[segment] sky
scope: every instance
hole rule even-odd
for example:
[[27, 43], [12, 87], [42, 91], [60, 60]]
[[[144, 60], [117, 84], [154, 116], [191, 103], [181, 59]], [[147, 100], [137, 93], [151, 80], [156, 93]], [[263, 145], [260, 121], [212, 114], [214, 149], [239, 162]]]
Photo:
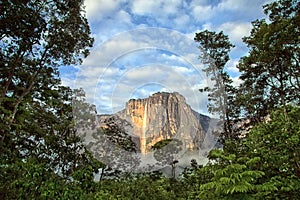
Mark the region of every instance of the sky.
[[62, 84], [75, 88], [81, 88], [85, 90], [88, 102], [96, 105], [98, 114], [110, 114], [122, 110], [129, 99], [136, 98], [145, 98], [156, 92], [178, 92], [184, 96], [188, 104], [195, 110], [207, 115], [207, 94], [199, 92], [199, 89], [213, 84], [203, 71], [205, 67], [199, 59], [200, 51], [193, 39], [196, 33], [205, 30], [218, 32], [223, 31], [235, 46], [230, 53], [230, 60], [226, 66], [226, 70], [231, 76], [236, 86], [240, 83], [238, 70], [236, 66], [240, 58], [247, 55], [248, 49], [241, 39], [245, 36], [249, 36], [252, 27], [251, 22], [257, 19], [265, 18], [262, 6], [271, 0], [85, 0], [85, 6], [86, 14], [95, 42], [90, 54], [80, 66], [65, 66], [60, 69]]

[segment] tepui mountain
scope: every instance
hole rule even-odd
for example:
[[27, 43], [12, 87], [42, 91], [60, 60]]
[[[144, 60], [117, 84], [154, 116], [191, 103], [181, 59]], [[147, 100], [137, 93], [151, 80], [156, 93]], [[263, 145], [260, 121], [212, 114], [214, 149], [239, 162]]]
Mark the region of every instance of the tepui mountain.
[[162, 92], [158, 92], [147, 98], [141, 99], [131, 99], [126, 104], [125, 109], [111, 115], [99, 115], [99, 123], [101, 128], [107, 127], [109, 122], [113, 121], [128, 134], [129, 134], [136, 145], [139, 152], [145, 154], [151, 151], [151, 147], [160, 141], [170, 139], [178, 139], [182, 144], [182, 148], [188, 150], [195, 150], [201, 148], [204, 138], [209, 127], [210, 119], [209, 117], [200, 114], [193, 110], [186, 102], [185, 98], [177, 92], [172, 93]]

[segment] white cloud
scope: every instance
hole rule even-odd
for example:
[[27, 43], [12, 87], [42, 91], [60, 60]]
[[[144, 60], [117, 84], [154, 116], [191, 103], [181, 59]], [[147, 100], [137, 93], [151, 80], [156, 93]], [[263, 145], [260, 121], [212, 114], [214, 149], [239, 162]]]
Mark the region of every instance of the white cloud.
[[87, 92], [88, 99], [98, 104], [98, 111], [108, 113], [117, 110], [110, 110], [123, 108], [126, 101], [134, 94], [144, 95], [148, 93], [147, 96], [164, 88], [181, 93], [189, 99], [191, 105], [196, 109], [200, 105], [193, 97], [201, 94], [193, 90], [192, 86], [201, 82], [205, 77], [199, 68], [197, 57], [198, 50], [193, 42], [183, 34], [166, 29], [158, 29], [151, 28], [147, 29], [139, 29], [123, 33], [116, 36], [92, 51], [90, 56], [85, 61], [79, 73], [76, 82], [77, 85], [84, 88]]
[[223, 0], [219, 5], [218, 3], [218, 8], [221, 10], [233, 10], [235, 11], [244, 10], [245, 6], [249, 5], [253, 4], [251, 5], [255, 4], [255, 1], [257, 0], [252, 1], [254, 0], [250, 1], [252, 2], [248, 1], [234, 0]]
[[252, 28], [252, 26], [250, 22], [226, 22], [219, 25], [216, 25], [211, 23], [207, 23], [202, 25], [203, 30], [208, 30], [218, 32], [223, 31], [225, 35], [228, 35], [230, 42], [236, 46], [230, 52], [231, 59], [238, 59], [246, 54], [248, 50], [242, 39], [243, 37], [251, 35], [250, 34], [250, 32]]
[[182, 0], [171, 0], [167, 1], [163, 0], [146, 0], [148, 1], [142, 0], [133, 0], [131, 4], [131, 9], [134, 14], [141, 15], [151, 14], [152, 15], [168, 15], [177, 13], [178, 10], [182, 3]]
[[225, 68], [227, 72], [229, 72], [233, 77], [235, 74], [239, 74], [239, 70], [238, 70], [237, 66], [239, 62], [239, 60], [237, 59], [231, 59], [233, 60], [229, 60], [228, 63], [227, 63]]
[[86, 8], [85, 8], [87, 15], [88, 19], [92, 20], [102, 20], [105, 16], [109, 15], [118, 9], [120, 5], [122, 2], [122, 0], [85, 0], [84, 6], [85, 4]]
[[180, 0], [170, 0], [168, 1], [163, 1], [163, 12], [167, 13], [168, 14], [174, 14], [178, 13], [178, 8], [179, 10], [182, 5], [182, 1]]
[[[197, 111], [199, 107], [206, 109], [203, 103], [199, 103], [194, 97], [201, 94], [193, 90], [192, 86], [201, 82], [204, 76], [199, 68], [197, 57], [198, 50], [190, 40], [183, 34], [164, 29], [147, 29], [143, 30], [136, 30], [132, 32], [123, 33], [108, 41], [99, 48], [94, 50], [82, 66], [85, 70], [80, 71], [77, 81], [77, 85], [82, 85], [83, 88], [87, 87], [90, 102], [97, 103], [99, 112], [108, 113], [119, 110], [124, 107], [126, 101], [135, 93], [141, 95], [149, 94], [143, 97], [148, 97], [152, 93], [163, 88], [169, 88], [169, 90], [176, 91], [185, 95], [192, 107]], [[175, 54], [163, 53], [162, 50], [175, 53]], [[109, 98], [102, 97], [107, 95]], [[192, 43], [192, 46], [187, 45]]]
[[249, 35], [252, 28], [252, 26], [250, 22], [226, 22], [219, 25], [215, 25], [211, 23], [207, 23], [203, 24], [203, 30], [207, 30], [214, 31], [218, 32], [223, 31], [225, 35], [228, 35], [231, 42], [235, 44], [235, 45], [243, 43], [242, 42], [242, 38]]
[[127, 35], [127, 37], [123, 39], [117, 36], [107, 41], [103, 44], [93, 50], [89, 56], [84, 62], [83, 65], [86, 66], [90, 66], [105, 67], [111, 63], [114, 60], [121, 56], [123, 56], [131, 51], [136, 50], [140, 48], [142, 48], [143, 44], [139, 43], [136, 42], [131, 39], [129, 35]]
[[120, 20], [122, 23], [126, 23], [130, 24], [131, 22], [131, 17], [129, 13], [123, 10], [118, 11], [115, 15], [116, 17], [116, 20]]
[[[63, 84], [84, 88], [90, 101], [95, 103], [105, 112], [123, 108], [128, 98], [137, 95], [146, 96], [158, 90], [177, 91], [183, 94], [194, 108], [204, 106], [206, 102], [204, 96], [198, 92], [198, 86], [212, 84], [207, 80], [204, 84], [205, 74], [200, 70], [204, 67], [198, 59], [199, 52], [193, 39], [196, 32], [205, 29], [216, 31], [223, 31], [228, 34], [232, 42], [237, 46], [234, 50], [235, 58], [245, 52], [242, 45], [241, 38], [249, 33], [251, 26], [250, 21], [258, 18], [263, 15], [261, 6], [265, 1], [255, 0], [251, 1], [235, 0], [223, 0], [217, 1], [201, 0], [146, 0], [85, 0], [87, 18], [91, 24], [92, 32], [96, 39], [95, 46], [90, 55], [79, 69], [78, 75], [75, 83], [68, 77], [64, 77]], [[227, 70], [234, 75], [238, 72], [234, 64], [238, 61], [236, 59], [227, 64]], [[239, 83], [239, 79], [234, 77], [235, 84]]]
[[251, 23], [247, 22], [243, 23], [237, 22], [228, 22], [224, 23], [220, 26], [218, 28], [219, 31], [222, 30], [224, 31], [224, 33], [229, 35], [230, 40], [234, 42], [235, 43], [242, 43], [242, 38], [250, 35], [250, 30], [251, 32], [252, 27]]
[[189, 4], [190, 7], [194, 7], [198, 5], [207, 5], [209, 2], [209, 0], [192, 0]]
[[190, 15], [184, 14], [180, 16], [178, 16], [178, 17], [174, 19], [174, 21], [177, 27], [178, 26], [185, 27], [190, 21], [191, 20], [189, 16]]
[[61, 85], [69, 86], [71, 88], [75, 88], [74, 85], [74, 79], [63, 76], [61, 78]]
[[[177, 91], [186, 97], [189, 104], [196, 110], [200, 109], [204, 110], [206, 109], [206, 105], [204, 101], [199, 102], [198, 99], [204, 99], [203, 95], [196, 90], [192, 87], [207, 81], [206, 79], [202, 80], [198, 74], [193, 74], [187, 75], [186, 72], [192, 69], [184, 69], [183, 67], [173, 66], [151, 65], [147, 65], [134, 69], [130, 70], [115, 83], [114, 91], [111, 96], [113, 107], [119, 109], [124, 107], [126, 101], [127, 101], [132, 97], [134, 93], [140, 95], [140, 98], [144, 98], [149, 96], [154, 92], [162, 91], [166, 89], [171, 92]], [[153, 91], [153, 88], [159, 89]], [[108, 103], [102, 102], [106, 104]]]
[[240, 85], [243, 81], [238, 77], [234, 77], [233, 79], [232, 77], [233, 82], [233, 86], [237, 86], [236, 87]]
[[190, 69], [186, 67], [178, 66], [174, 66], [174, 71], [175, 71], [180, 74], [186, 74], [190, 73], [194, 71], [193, 69]]
[[124, 77], [126, 80], [130, 80], [131, 83], [139, 83], [144, 81], [149, 82], [153, 82], [160, 81], [158, 80], [162, 77], [168, 78], [168, 74], [165, 73], [163, 69], [162, 71], [163, 66], [155, 65], [151, 66], [144, 66], [132, 69], [128, 71]]
[[263, 5], [268, 2], [270, 2], [270, 0], [254, 0], [250, 1], [240, 0], [222, 0], [218, 6], [218, 10], [233, 11], [237, 12], [242, 13], [247, 16], [252, 15], [253, 17], [253, 14], [258, 12], [262, 12], [262, 5]]
[[195, 6], [192, 11], [193, 17], [199, 22], [205, 21], [210, 19], [211, 18], [212, 18], [215, 13], [213, 12], [215, 12], [212, 6], [208, 5], [203, 6], [201, 5], [197, 5], [199, 6]]
[[133, 0], [132, 3], [132, 8], [131, 6], [132, 11], [134, 14], [143, 15], [147, 14], [156, 13], [154, 12], [156, 9], [156, 12], [159, 8], [160, 1], [150, 0], [145, 1], [143, 0]]

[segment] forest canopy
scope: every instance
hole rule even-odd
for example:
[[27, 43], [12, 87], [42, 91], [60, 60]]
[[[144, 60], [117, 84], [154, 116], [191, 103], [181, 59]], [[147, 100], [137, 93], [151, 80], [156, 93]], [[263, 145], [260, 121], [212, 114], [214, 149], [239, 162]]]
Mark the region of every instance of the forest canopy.
[[[95, 107], [85, 101], [85, 93], [81, 88], [73, 89], [62, 85], [58, 68], [62, 66], [80, 64], [89, 54], [94, 42], [85, 14], [83, 0], [8, 0], [0, 2], [1, 49], [0, 54], [0, 134], [0, 149], [1, 153], [0, 166], [0, 199], [7, 199], [300, 199], [300, 87], [300, 48], [299, 44], [300, 4], [297, 0], [278, 0], [263, 6], [267, 19], [258, 19], [253, 22], [250, 35], [242, 38], [249, 50], [247, 55], [240, 58], [238, 68], [241, 74], [242, 85], [234, 86], [232, 79], [225, 69], [226, 64], [229, 60], [229, 53], [233, 47], [227, 35], [222, 31], [218, 33], [210, 30], [205, 30], [195, 34], [195, 42], [199, 47], [200, 62], [209, 63], [204, 71], [217, 82], [214, 86], [198, 89], [208, 94], [210, 100], [208, 106], [210, 113], [219, 113], [224, 122], [220, 142], [223, 148], [217, 148], [208, 153], [209, 163], [203, 166], [192, 160], [190, 167], [177, 177], [167, 178], [157, 171], [146, 173], [124, 173], [108, 169], [87, 150], [78, 134], [72, 104], [80, 105], [78, 113], [82, 114], [87, 121], [86, 125], [94, 126], [93, 116], [96, 112]], [[125, 144], [127, 149], [134, 151], [133, 143], [121, 137], [126, 134], [111, 126], [106, 133], [110, 138]], [[108, 176], [95, 183], [94, 174], [99, 172]], [[170, 141], [164, 141], [154, 146], [158, 150]], [[172, 174], [175, 173], [176, 161], [172, 164]]]

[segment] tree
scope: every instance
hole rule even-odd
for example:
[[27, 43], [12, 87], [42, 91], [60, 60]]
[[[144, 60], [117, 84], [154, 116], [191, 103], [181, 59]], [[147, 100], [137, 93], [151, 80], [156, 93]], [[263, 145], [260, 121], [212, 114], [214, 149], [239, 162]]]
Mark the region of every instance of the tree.
[[245, 154], [249, 157], [260, 157], [260, 162], [256, 165], [256, 169], [262, 171], [266, 174], [258, 183], [262, 186], [258, 188], [257, 196], [262, 199], [268, 199], [269, 197], [281, 199], [299, 199], [300, 179], [300, 149], [299, 145], [300, 139], [300, 107], [285, 106], [271, 113], [270, 118], [267, 122], [263, 122], [252, 129], [247, 138], [245, 138], [242, 154]]
[[[130, 152], [137, 152], [137, 147], [133, 140], [132, 136], [131, 136], [127, 133], [126, 132], [124, 128], [127, 125], [128, 125], [127, 122], [122, 122], [123, 121], [116, 116], [112, 116], [104, 120], [105, 126], [107, 126], [102, 128], [103, 133], [107, 138], [110, 141], [115, 145], [116, 145], [122, 149], [127, 151]], [[117, 124], [120, 123], [122, 124]], [[126, 123], [126, 125], [124, 124], [125, 123]]]
[[[211, 163], [191, 174], [199, 189], [192, 192], [190, 198], [217, 199], [299, 199], [300, 177], [299, 150], [299, 126], [299, 120], [300, 112], [299, 107], [293, 107], [288, 104], [299, 105], [299, 90], [299, 14], [300, 2], [292, 0], [279, 0], [264, 6], [265, 13], [269, 15], [269, 22], [262, 20], [256, 20], [253, 24], [253, 28], [249, 37], [245, 37], [244, 40], [250, 49], [249, 54], [241, 59], [239, 68], [242, 73], [243, 84], [238, 88], [236, 101], [243, 109], [241, 113], [256, 124], [244, 137], [234, 141], [230, 140], [225, 141], [223, 150], [212, 150], [209, 155]], [[205, 90], [210, 92], [209, 88]]]
[[22, 103], [28, 100], [45, 102], [45, 92], [50, 90], [55, 87], [59, 82], [57, 66], [72, 64], [78, 64], [89, 54], [89, 48], [93, 45], [93, 40], [90, 36], [90, 30], [86, 19], [83, 13], [83, 1], [72, 0], [66, 1], [61, 0], [39, 1], [27, 0], [23, 1], [15, 0], [11, 1], [1, 1], [1, 16], [0, 21], [1, 27], [0, 31], [1, 47], [0, 55], [1, 59], [0, 63], [1, 67], [0, 79], [1, 89], [0, 97], [1, 115], [1, 119], [4, 123], [1, 127], [1, 140], [3, 143], [7, 135], [11, 133], [12, 126], [16, 125], [16, 115], [19, 111]]
[[250, 49], [249, 54], [241, 59], [238, 67], [241, 73], [241, 78], [244, 82], [241, 86], [239, 98], [245, 115], [256, 119], [256, 121], [260, 121], [276, 107], [285, 106], [290, 103], [299, 104], [299, 92], [294, 91], [300, 91], [300, 67], [299, 63], [300, 57], [299, 37], [300, 33], [299, 27], [300, 17], [299, 13], [300, 3], [295, 0], [279, 0], [264, 6], [265, 12], [269, 17], [269, 22], [263, 19], [254, 21], [252, 30], [250, 36], [243, 39]]
[[253, 199], [253, 194], [256, 190], [259, 178], [263, 177], [264, 172], [254, 168], [254, 167], [259, 161], [259, 157], [250, 158], [242, 156], [237, 157], [235, 154], [230, 154], [221, 150], [212, 150], [210, 153], [210, 159], [217, 161], [217, 163], [207, 166], [202, 169], [202, 173], [213, 173], [211, 180], [200, 186], [198, 198], [221, 199]]
[[175, 138], [171, 138], [173, 139], [168, 139], [162, 140], [154, 144], [151, 148], [153, 151], [154, 149], [154, 157], [158, 163], [159, 164], [163, 166], [166, 165], [170, 165], [171, 167], [171, 176], [174, 180], [176, 177], [175, 171], [176, 165], [179, 161], [177, 160], [178, 158], [178, 154], [182, 149], [182, 145], [183, 145], [182, 141], [179, 140]]
[[205, 30], [196, 34], [194, 40], [199, 43], [199, 49], [201, 50], [201, 54], [199, 58], [204, 65], [208, 66], [203, 70], [212, 81], [214, 85], [201, 89], [200, 88], [200, 92], [208, 92], [209, 101], [208, 108], [208, 112], [215, 114], [219, 114], [221, 119], [224, 124], [222, 137], [223, 135], [224, 139], [234, 137], [232, 134], [233, 133], [232, 126], [232, 121], [236, 116], [236, 110], [234, 107], [234, 103], [235, 89], [232, 85], [232, 81], [230, 77], [224, 68], [226, 64], [229, 60], [229, 54], [230, 50], [235, 46], [229, 42], [228, 36], [224, 35], [222, 31], [218, 33], [213, 32]]
[[[41, 105], [37, 102], [27, 103], [25, 108], [21, 103], [19, 112], [15, 115], [18, 123], [16, 129], [12, 129], [14, 134], [9, 134], [5, 141], [9, 142], [1, 146], [0, 178], [0, 195], [8, 199], [22, 198], [30, 198], [35, 199], [44, 198], [48, 198], [52, 199], [60, 197], [63, 199], [71, 199], [85, 194], [81, 189], [87, 192], [93, 189], [93, 187], [86, 188], [93, 185], [93, 174], [100, 168], [105, 166], [94, 158], [85, 148], [78, 135], [77, 130], [74, 125], [72, 107], [73, 92], [67, 87], [60, 86], [57, 90], [51, 90], [52, 99], [48, 101], [48, 105]], [[84, 111], [88, 113], [88, 109], [80, 112], [85, 115]], [[35, 188], [39, 188], [38, 192]], [[27, 176], [23, 177], [24, 173]]]
[[156, 172], [148, 172], [150, 173], [133, 174], [130, 177], [122, 178], [117, 181], [109, 179], [105, 180], [99, 184], [101, 185], [101, 189], [95, 195], [95, 199], [124, 199], [128, 200], [133, 199], [143, 199], [147, 200], [158, 199], [164, 200], [175, 199], [186, 199], [187, 194], [186, 192], [186, 188], [182, 187], [181, 182], [177, 181], [167, 178]]
[[25, 113], [29, 114], [28, 107], [44, 109], [46, 112], [50, 112], [51, 107], [55, 109], [53, 115], [59, 115], [60, 108], [55, 108], [55, 100], [60, 96], [59, 92], [66, 92], [59, 89], [60, 81], [58, 71], [58, 66], [72, 64], [77, 64], [81, 62], [82, 58], [86, 57], [93, 42], [87, 21], [83, 14], [83, 1], [59, 1], [55, 0], [49, 1], [33, 1], [29, 0], [23, 1], [1, 1], [1, 16], [0, 20], [1, 28], [0, 34], [1, 42], [1, 49], [0, 53], [1, 61], [1, 71], [0, 76], [1, 92], [0, 96], [1, 122], [1, 143], [7, 144], [11, 137], [16, 135], [16, 130], [22, 130], [20, 119], [24, 122], [24, 118], [15, 119], [18, 114]]
[[300, 150], [299, 146], [300, 136], [300, 108], [288, 106], [285, 109], [281, 108], [271, 113], [269, 121], [258, 123], [238, 144], [237, 141], [235, 151], [224, 149], [225, 150], [218, 149], [212, 150], [209, 155], [210, 163], [202, 168], [197, 169], [192, 174], [187, 176], [187, 180], [193, 179], [193, 185], [197, 185], [198, 189], [193, 190], [190, 195], [191, 199], [197, 198], [204, 199], [299, 199], [300, 179]]
[[[77, 133], [73, 120], [72, 103], [73, 93], [71, 89], [60, 85], [60, 80], [58, 70], [59, 65], [80, 64], [88, 54], [93, 42], [88, 24], [83, 11], [83, 1], [71, 0], [66, 1], [60, 0], [43, 0], [39, 1], [29, 0], [12, 0], [8, 1], [1, 1], [0, 36], [1, 41], [0, 62], [0, 83], [1, 87], [0, 96], [0, 129], [1, 137], [0, 141], [1, 159], [0, 167], [2, 172], [18, 163], [28, 163], [33, 157], [49, 170], [69, 179], [73, 172], [84, 165], [91, 165], [96, 168], [97, 163], [85, 149]], [[7, 173], [13, 177], [14, 174]]]

